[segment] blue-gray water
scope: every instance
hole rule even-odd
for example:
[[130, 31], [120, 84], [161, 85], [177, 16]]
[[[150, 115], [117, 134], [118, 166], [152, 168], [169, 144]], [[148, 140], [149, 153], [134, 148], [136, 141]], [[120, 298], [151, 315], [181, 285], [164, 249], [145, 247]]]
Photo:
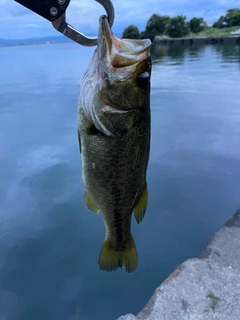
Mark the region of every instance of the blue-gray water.
[[127, 274], [124, 269], [111, 273], [105, 273], [98, 270], [97, 260], [105, 234], [102, 217], [87, 210], [84, 205], [84, 190], [81, 178], [81, 163], [77, 141], [76, 118], [80, 79], [89, 61], [92, 50], [72, 44], [46, 45], [0, 48], [0, 320], [74, 320], [114, 320], [123, 313], [138, 313], [148, 300], [157, 286], [185, 259], [198, 256], [211, 236], [240, 206], [240, 47], [165, 48], [155, 51], [152, 79], [151, 105], [152, 113], [152, 129], [151, 152], [148, 171], [149, 205], [143, 222], [138, 226], [133, 219], [132, 226], [139, 257], [139, 266], [135, 274]]

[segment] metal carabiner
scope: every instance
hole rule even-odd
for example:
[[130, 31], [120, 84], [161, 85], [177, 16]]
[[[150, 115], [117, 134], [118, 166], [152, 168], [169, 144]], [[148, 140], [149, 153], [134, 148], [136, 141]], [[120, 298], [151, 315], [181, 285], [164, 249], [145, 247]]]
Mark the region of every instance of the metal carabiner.
[[[90, 38], [81, 33], [76, 29], [70, 25], [66, 21], [66, 10], [71, 0], [14, 0], [17, 2], [38, 14], [46, 19], [51, 22], [54, 28], [72, 40], [83, 46], [93, 46], [97, 45], [97, 38]], [[114, 19], [114, 8], [111, 0], [95, 0], [103, 6], [107, 14], [110, 27], [113, 25]]]
[[[60, 32], [72, 40], [84, 46], [93, 46], [97, 45], [97, 37], [95, 38], [90, 38], [86, 36], [70, 25], [66, 22], [66, 16], [65, 11], [61, 16], [52, 22], [53, 27]], [[106, 11], [110, 27], [112, 27], [114, 20], [115, 15], [114, 10], [113, 3], [109, 0], [94, 0], [96, 1], [102, 5]]]

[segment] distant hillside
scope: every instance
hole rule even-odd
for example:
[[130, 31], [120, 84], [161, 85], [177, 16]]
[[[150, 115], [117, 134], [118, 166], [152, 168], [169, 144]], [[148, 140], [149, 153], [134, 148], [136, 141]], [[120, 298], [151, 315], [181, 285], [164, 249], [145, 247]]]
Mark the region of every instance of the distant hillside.
[[70, 42], [71, 40], [64, 36], [60, 36], [52, 36], [40, 38], [19, 39], [0, 39], [0, 46], [8, 46], [27, 45], [36, 44], [53, 43]]
[[[60, 36], [52, 36], [40, 38], [19, 39], [1, 39], [0, 37], [0, 47], [5, 46], [9, 46], [28, 45], [38, 44], [51, 43], [60, 43], [73, 41], [67, 37], [63, 35], [58, 35]], [[89, 34], [86, 36], [92, 37], [96, 37], [96, 34]], [[115, 36], [120, 37], [121, 37], [121, 35], [118, 31], [117, 33], [116, 31]]]

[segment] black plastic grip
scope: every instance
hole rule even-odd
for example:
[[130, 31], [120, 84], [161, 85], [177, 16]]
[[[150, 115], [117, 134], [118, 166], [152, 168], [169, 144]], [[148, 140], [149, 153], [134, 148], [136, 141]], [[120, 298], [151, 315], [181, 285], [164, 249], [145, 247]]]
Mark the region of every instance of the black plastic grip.
[[41, 16], [46, 19], [50, 21], [53, 21], [60, 17], [66, 10], [70, 2], [70, 0], [60, 1], [62, 0], [13, 0], [15, 1]]

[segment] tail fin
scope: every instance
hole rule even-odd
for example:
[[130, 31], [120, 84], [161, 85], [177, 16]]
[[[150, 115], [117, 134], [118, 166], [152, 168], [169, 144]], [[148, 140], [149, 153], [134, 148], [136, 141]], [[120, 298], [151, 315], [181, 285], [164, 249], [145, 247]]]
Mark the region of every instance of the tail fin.
[[107, 239], [103, 243], [98, 262], [100, 269], [106, 271], [113, 271], [119, 268], [125, 267], [127, 272], [134, 272], [137, 268], [138, 264], [138, 260], [136, 248], [134, 240], [132, 236], [131, 237], [129, 241], [126, 245], [124, 249], [121, 250], [117, 248], [112, 246]]

